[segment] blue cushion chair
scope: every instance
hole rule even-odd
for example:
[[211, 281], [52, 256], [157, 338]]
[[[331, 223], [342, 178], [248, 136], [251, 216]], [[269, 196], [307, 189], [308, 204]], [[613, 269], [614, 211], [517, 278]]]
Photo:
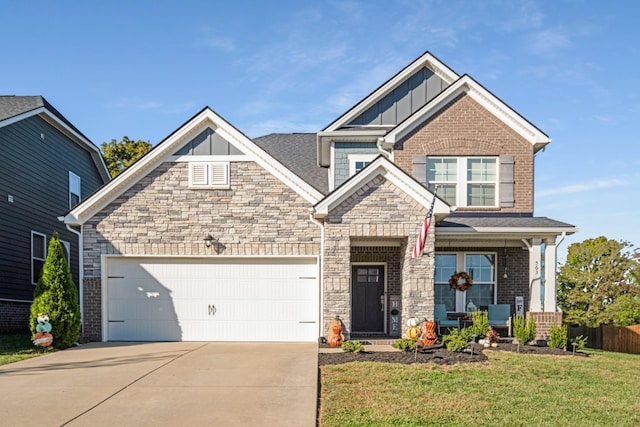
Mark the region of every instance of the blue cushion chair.
[[511, 304], [490, 304], [488, 307], [488, 322], [492, 328], [507, 328], [508, 336], [511, 336]]
[[451, 320], [447, 319], [447, 313], [445, 304], [435, 304], [434, 319], [438, 326], [438, 334], [441, 335], [441, 327], [451, 328], [455, 328], [460, 329], [460, 324], [459, 319]]

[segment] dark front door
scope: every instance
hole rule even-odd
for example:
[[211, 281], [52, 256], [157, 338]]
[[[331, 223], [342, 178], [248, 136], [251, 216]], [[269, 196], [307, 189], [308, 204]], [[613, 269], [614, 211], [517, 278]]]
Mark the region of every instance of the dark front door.
[[355, 332], [384, 332], [384, 266], [356, 265], [352, 267], [352, 330]]

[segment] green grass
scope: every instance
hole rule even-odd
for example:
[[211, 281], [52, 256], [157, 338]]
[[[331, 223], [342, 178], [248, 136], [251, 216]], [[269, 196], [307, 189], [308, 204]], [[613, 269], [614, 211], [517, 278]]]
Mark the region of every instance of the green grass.
[[640, 425], [640, 403], [637, 388], [640, 383], [640, 355], [633, 355], [589, 350], [590, 357], [525, 355], [505, 352], [489, 352], [489, 362], [442, 367], [432, 364], [405, 365], [370, 362], [359, 362], [321, 367], [321, 396], [319, 425], [323, 427], [342, 426], [562, 426], [635, 426]]
[[0, 334], [0, 365], [11, 363], [38, 356], [46, 353], [52, 351], [46, 348], [36, 347], [31, 340], [31, 334]]

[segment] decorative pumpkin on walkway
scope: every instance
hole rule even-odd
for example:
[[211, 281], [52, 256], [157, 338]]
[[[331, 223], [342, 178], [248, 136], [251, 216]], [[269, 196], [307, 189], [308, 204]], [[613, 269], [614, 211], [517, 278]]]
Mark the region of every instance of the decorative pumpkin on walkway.
[[53, 341], [53, 336], [49, 333], [52, 328], [47, 315], [39, 314], [37, 318], [36, 333], [34, 336], [33, 341], [34, 345], [43, 347], [47, 347], [51, 345]]
[[332, 321], [330, 334], [328, 340], [329, 345], [333, 347], [340, 347], [344, 341], [344, 336], [342, 332], [343, 330], [342, 323], [338, 315]]

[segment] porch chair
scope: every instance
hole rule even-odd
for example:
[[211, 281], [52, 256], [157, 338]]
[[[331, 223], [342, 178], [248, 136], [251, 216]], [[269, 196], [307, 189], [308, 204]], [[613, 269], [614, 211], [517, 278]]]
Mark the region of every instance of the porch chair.
[[460, 324], [459, 319], [449, 320], [447, 317], [446, 304], [435, 304], [434, 319], [438, 326], [438, 334], [442, 336], [441, 329], [442, 327], [451, 328], [455, 328], [460, 329]]
[[491, 327], [507, 328], [509, 338], [511, 335], [511, 304], [490, 304], [488, 307], [488, 321]]

